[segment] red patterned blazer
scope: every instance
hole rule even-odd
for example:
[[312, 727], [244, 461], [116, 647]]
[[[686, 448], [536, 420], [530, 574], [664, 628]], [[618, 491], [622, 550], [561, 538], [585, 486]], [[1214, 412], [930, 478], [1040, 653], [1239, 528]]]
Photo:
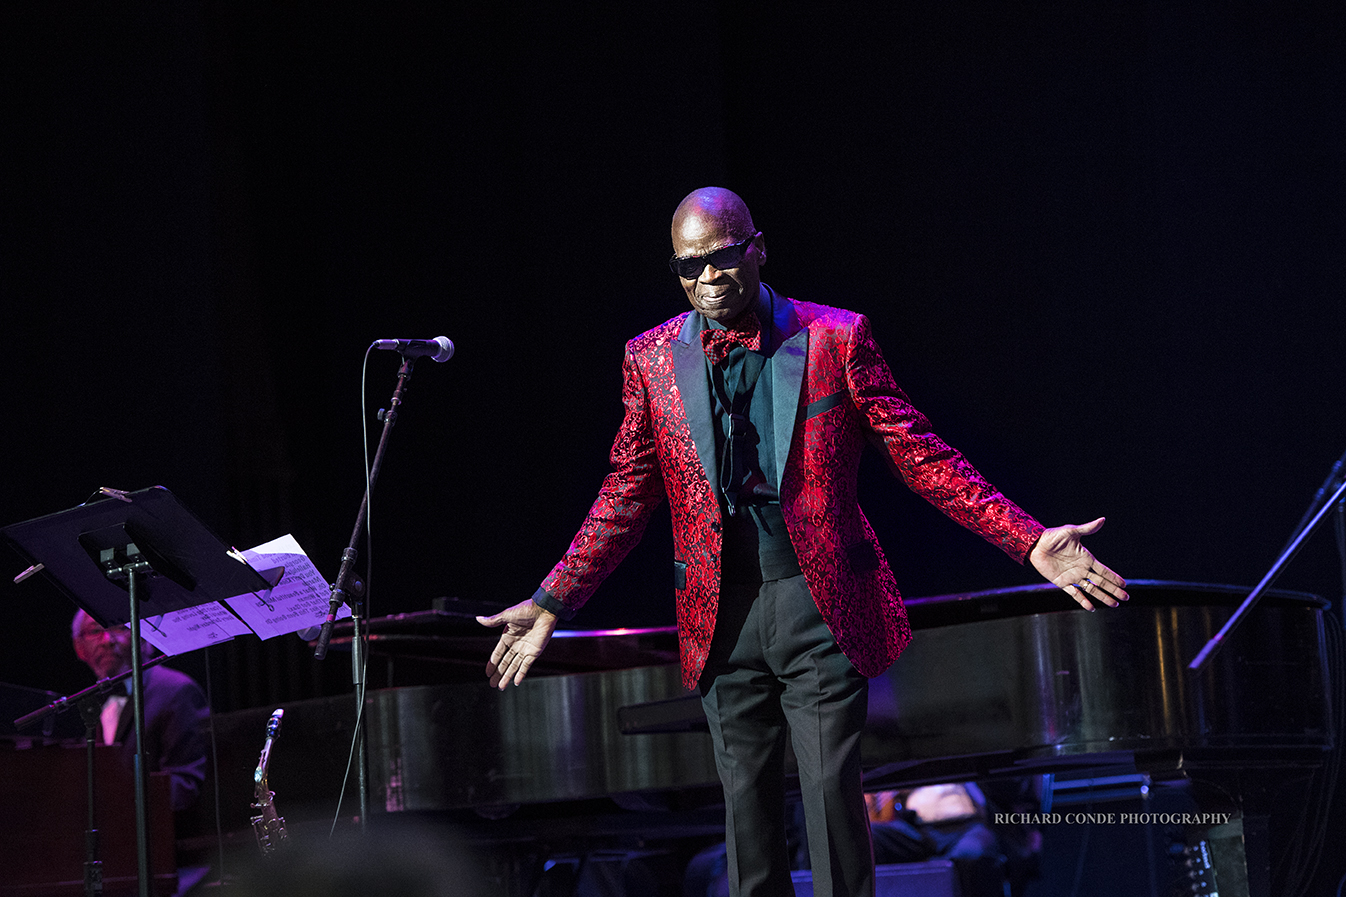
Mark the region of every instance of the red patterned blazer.
[[[779, 297], [763, 284], [763, 301], [774, 307], [773, 408], [776, 457], [783, 460], [778, 487], [785, 524], [813, 598], [844, 654], [862, 675], [877, 676], [896, 659], [912, 636], [901, 598], [881, 548], [857, 501], [857, 469], [865, 443], [876, 445], [907, 485], [957, 522], [974, 531], [1021, 563], [1044, 528], [990, 485], [958, 452], [943, 442], [897, 386], [862, 314]], [[533, 597], [541, 606], [569, 619], [639, 540], [651, 514], [665, 498], [669, 499], [676, 556], [676, 605], [684, 685], [694, 688], [704, 668], [714, 630], [719, 595], [722, 511], [713, 483], [719, 482], [705, 357], [690, 310], [629, 341], [623, 362], [625, 415], [611, 451], [612, 468], [571, 546]]]

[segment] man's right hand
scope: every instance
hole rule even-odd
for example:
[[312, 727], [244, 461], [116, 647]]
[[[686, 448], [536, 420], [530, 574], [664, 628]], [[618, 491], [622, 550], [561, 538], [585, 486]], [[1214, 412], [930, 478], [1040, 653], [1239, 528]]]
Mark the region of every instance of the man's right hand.
[[531, 666], [547, 645], [558, 623], [556, 615], [543, 609], [532, 600], [528, 599], [493, 616], [477, 616], [477, 622], [488, 627], [505, 627], [486, 667], [491, 686], [503, 690], [512, 682], [516, 685], [521, 684]]

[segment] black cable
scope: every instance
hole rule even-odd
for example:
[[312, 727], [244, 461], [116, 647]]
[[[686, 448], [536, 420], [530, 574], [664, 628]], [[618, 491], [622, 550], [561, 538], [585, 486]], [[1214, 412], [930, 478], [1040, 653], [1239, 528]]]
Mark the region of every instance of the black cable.
[[[362, 364], [360, 392], [360, 414], [365, 477], [365, 516], [364, 523], [365, 545], [365, 573], [362, 596], [356, 599], [364, 602], [366, 620], [370, 617], [370, 585], [372, 573], [372, 474], [369, 453], [369, 438], [367, 420], [367, 368], [373, 345], [366, 349]], [[367, 644], [363, 643], [368, 637], [357, 625], [356, 630], [363, 644], [352, 648], [359, 651], [361, 666], [358, 682], [354, 683], [358, 708], [353, 731], [351, 745], [329, 837], [333, 836], [340, 818], [341, 808], [349, 782], [349, 776], [357, 754], [362, 730], [368, 660]]]

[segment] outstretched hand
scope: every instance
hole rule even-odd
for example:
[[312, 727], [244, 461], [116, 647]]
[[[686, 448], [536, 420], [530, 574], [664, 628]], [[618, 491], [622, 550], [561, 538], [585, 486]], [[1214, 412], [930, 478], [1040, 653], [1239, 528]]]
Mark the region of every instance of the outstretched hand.
[[1029, 555], [1029, 560], [1041, 575], [1066, 592], [1086, 610], [1095, 610], [1094, 601], [1114, 608], [1130, 597], [1124, 589], [1125, 580], [1095, 558], [1082, 544], [1079, 537], [1093, 534], [1102, 528], [1106, 518], [1101, 517], [1085, 525], [1070, 525], [1046, 529]]
[[477, 616], [477, 622], [488, 627], [505, 627], [488, 661], [486, 673], [490, 680], [490, 685], [503, 691], [512, 682], [516, 685], [521, 684], [531, 666], [547, 645], [558, 623], [556, 615], [543, 609], [530, 598], [493, 616]]

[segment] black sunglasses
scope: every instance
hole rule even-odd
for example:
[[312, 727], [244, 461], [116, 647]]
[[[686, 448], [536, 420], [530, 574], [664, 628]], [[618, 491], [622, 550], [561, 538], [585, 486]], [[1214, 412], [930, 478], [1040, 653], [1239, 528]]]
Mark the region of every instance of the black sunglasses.
[[695, 279], [701, 274], [707, 264], [719, 270], [736, 268], [742, 261], [750, 245], [760, 233], [752, 236], [738, 243], [723, 247], [705, 255], [670, 259], [669, 264], [670, 269], [674, 274], [686, 279]]

